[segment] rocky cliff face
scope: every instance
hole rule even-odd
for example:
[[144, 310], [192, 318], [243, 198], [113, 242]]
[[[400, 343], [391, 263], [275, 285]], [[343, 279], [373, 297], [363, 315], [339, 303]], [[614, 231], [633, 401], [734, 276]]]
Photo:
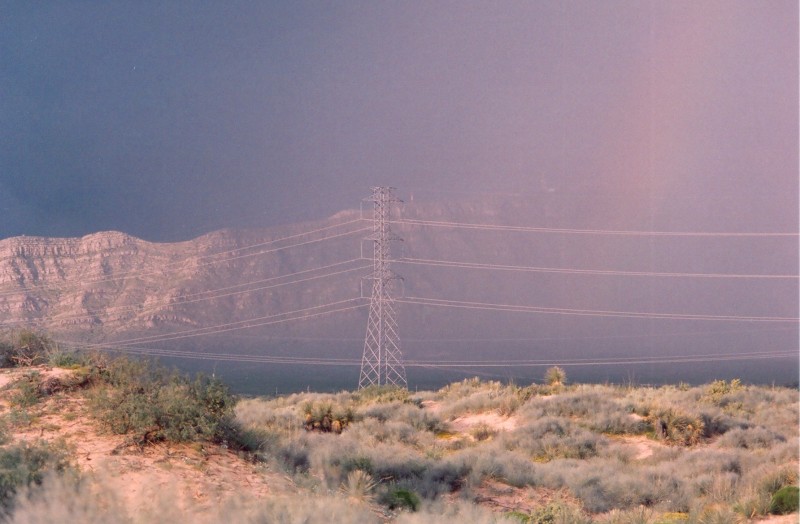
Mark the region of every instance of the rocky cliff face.
[[[165, 333], [193, 327], [214, 325], [261, 317], [310, 306], [312, 301], [332, 301], [340, 297], [341, 280], [312, 279], [314, 300], [310, 300], [308, 288], [300, 289], [295, 285], [275, 286], [292, 280], [281, 277], [358, 257], [359, 234], [346, 234], [364, 226], [358, 222], [336, 227], [338, 223], [353, 221], [355, 214], [345, 213], [326, 222], [272, 229], [245, 231], [218, 231], [187, 242], [164, 244], [151, 243], [119, 232], [102, 232], [79, 238], [53, 238], [19, 237], [0, 241], [0, 317], [4, 327], [31, 326], [75, 339], [96, 341], [120, 339], [145, 331], [149, 334]], [[314, 234], [302, 235], [303, 231], [330, 228]], [[302, 276], [313, 277], [326, 273], [309, 271]], [[339, 237], [327, 241], [319, 239], [335, 235]]]

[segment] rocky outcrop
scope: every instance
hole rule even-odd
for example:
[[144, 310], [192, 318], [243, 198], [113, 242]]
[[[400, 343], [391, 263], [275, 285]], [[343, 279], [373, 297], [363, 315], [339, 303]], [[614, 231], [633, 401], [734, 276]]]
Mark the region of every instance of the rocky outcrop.
[[[101, 232], [77, 238], [16, 237], [0, 241], [0, 321], [5, 328], [28, 325], [59, 335], [68, 334], [83, 340], [114, 340], [142, 331], [153, 333], [173, 331], [182, 327], [217, 325], [247, 318], [258, 318], [312, 305], [305, 297], [337, 298], [337, 281], [312, 281], [313, 287], [298, 290], [297, 286], [273, 286], [288, 281], [282, 276], [358, 257], [359, 234], [347, 235], [326, 242], [325, 237], [358, 229], [360, 224], [335, 225], [353, 220], [352, 212], [323, 223], [297, 225], [272, 229], [240, 231], [217, 231], [190, 241], [175, 243], [152, 243], [118, 232]], [[330, 226], [330, 230], [308, 235], [302, 232]], [[311, 272], [307, 276], [323, 274]]]

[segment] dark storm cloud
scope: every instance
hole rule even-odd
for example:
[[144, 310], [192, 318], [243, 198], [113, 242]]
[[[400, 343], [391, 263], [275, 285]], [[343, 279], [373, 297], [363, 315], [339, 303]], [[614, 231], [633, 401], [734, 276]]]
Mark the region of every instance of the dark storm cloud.
[[557, 217], [565, 225], [593, 224], [617, 211], [620, 225], [671, 228], [785, 230], [797, 225], [797, 2], [614, 2], [570, 4], [561, 2], [438, 3], [334, 2], [137, 2], [0, 2], [0, 204], [5, 215], [0, 234], [76, 235], [114, 228], [153, 240], [179, 240], [217, 228], [267, 225], [326, 215], [357, 203], [371, 185], [385, 184], [440, 197], [461, 193], [540, 191], [544, 186], [562, 195], [595, 195], [581, 215]]

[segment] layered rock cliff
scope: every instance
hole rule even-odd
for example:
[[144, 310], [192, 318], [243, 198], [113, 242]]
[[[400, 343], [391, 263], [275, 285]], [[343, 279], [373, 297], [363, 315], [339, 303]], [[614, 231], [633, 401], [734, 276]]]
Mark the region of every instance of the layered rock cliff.
[[[80, 238], [16, 237], [0, 241], [0, 318], [4, 327], [29, 326], [81, 340], [114, 340], [145, 331], [150, 335], [200, 326], [209, 326], [273, 315], [344, 297], [340, 293], [341, 279], [312, 278], [314, 299], [309, 301], [309, 288], [299, 289], [282, 276], [300, 273], [307, 277], [318, 277], [326, 271], [312, 271], [320, 267], [358, 258], [360, 234], [347, 234], [365, 226], [353, 221], [355, 214], [345, 213], [325, 222], [272, 229], [241, 231], [219, 231], [185, 242], [166, 244], [152, 243], [117, 232], [96, 233]], [[303, 235], [303, 231], [320, 230], [315, 233]]]

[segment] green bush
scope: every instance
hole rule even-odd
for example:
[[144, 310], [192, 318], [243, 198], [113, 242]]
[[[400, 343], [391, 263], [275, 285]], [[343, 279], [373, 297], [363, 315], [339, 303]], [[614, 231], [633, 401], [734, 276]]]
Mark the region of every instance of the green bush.
[[797, 486], [784, 486], [773, 495], [770, 505], [769, 512], [772, 514], [787, 514], [797, 512], [800, 499], [800, 492]]
[[40, 485], [48, 473], [62, 473], [69, 469], [66, 453], [61, 447], [44, 442], [32, 444], [26, 442], [0, 450], [0, 506], [7, 510], [12, 506], [17, 492], [22, 487], [34, 485]]
[[418, 495], [409, 489], [400, 488], [387, 491], [383, 496], [379, 497], [379, 502], [392, 510], [398, 509], [403, 510], [407, 510], [415, 512], [420, 508], [421, 501]]
[[239, 429], [233, 419], [234, 399], [224, 384], [216, 379], [201, 375], [192, 380], [175, 372], [171, 372], [146, 362], [120, 358], [107, 367], [96, 372], [106, 385], [95, 390], [89, 401], [93, 415], [105, 424], [114, 433], [131, 435], [134, 442], [140, 445], [161, 441], [183, 442], [188, 441], [208, 441], [239, 446]]
[[0, 343], [0, 367], [23, 367], [43, 364], [47, 362], [49, 353], [55, 350], [56, 346], [54, 342], [45, 335], [37, 333], [30, 330], [24, 329], [16, 333], [12, 333], [9, 340]]
[[81, 354], [74, 350], [63, 349], [56, 347], [49, 352], [48, 357], [48, 364], [53, 367], [64, 368], [76, 368], [85, 364], [86, 359], [83, 354]]
[[33, 371], [24, 375], [13, 384], [13, 392], [10, 399], [12, 407], [25, 408], [31, 407], [39, 402], [41, 395], [39, 390], [40, 378], [39, 372]]

